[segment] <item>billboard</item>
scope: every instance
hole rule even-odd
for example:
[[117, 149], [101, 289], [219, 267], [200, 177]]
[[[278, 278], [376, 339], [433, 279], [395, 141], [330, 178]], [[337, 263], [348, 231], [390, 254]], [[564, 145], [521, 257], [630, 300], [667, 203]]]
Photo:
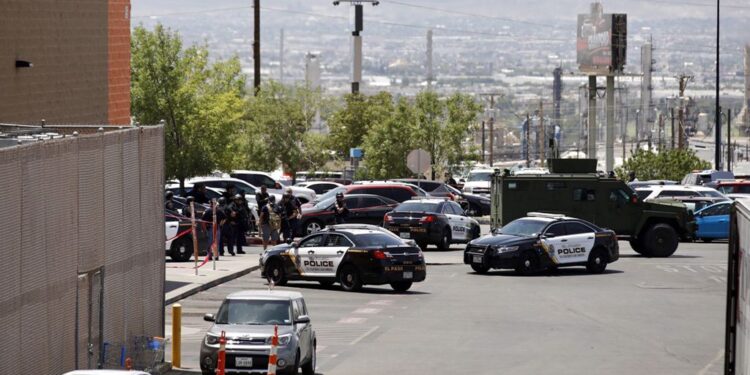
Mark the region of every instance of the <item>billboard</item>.
[[605, 14], [600, 3], [593, 3], [589, 14], [578, 14], [577, 33], [577, 61], [581, 72], [589, 74], [598, 74], [607, 75], [621, 73], [626, 63], [627, 39], [627, 18], [625, 14]]

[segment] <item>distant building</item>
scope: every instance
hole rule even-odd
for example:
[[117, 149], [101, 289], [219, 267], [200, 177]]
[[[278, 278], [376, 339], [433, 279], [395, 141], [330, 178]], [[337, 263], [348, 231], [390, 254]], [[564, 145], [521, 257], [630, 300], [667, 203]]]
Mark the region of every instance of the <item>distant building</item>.
[[44, 118], [48, 124], [130, 124], [130, 0], [22, 0], [0, 0], [0, 95], [0, 123], [38, 123]]

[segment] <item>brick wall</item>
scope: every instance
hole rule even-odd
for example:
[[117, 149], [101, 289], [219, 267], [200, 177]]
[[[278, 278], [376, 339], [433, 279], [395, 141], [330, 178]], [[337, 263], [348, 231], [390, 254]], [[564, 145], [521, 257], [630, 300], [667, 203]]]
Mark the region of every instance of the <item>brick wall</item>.
[[[129, 113], [129, 21], [129, 0], [0, 0], [0, 122], [25, 123], [39, 123], [42, 118], [49, 124], [103, 124], [111, 122], [127, 125]], [[16, 60], [31, 61], [33, 68], [16, 68]]]
[[108, 19], [109, 24], [108, 31], [108, 80], [109, 84], [108, 103], [108, 123], [116, 125], [130, 125], [130, 0], [109, 0]]

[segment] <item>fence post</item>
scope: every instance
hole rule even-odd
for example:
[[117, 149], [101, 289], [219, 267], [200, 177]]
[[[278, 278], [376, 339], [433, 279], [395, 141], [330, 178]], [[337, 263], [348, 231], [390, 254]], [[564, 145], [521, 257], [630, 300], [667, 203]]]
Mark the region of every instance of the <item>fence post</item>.
[[181, 304], [177, 303], [172, 306], [172, 363], [173, 367], [180, 368], [181, 366], [181, 318], [182, 308]]

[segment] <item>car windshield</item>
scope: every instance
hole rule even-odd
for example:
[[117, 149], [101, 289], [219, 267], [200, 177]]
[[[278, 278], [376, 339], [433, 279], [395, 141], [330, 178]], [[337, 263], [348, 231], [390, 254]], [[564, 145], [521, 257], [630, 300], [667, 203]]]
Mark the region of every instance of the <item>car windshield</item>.
[[324, 194], [317, 196], [316, 201], [321, 202], [330, 198], [335, 198], [335, 195], [340, 192], [340, 193], [344, 193], [346, 192], [346, 188], [342, 186], [334, 189], [330, 190]]
[[547, 224], [547, 221], [531, 219], [520, 219], [513, 221], [500, 229], [497, 233], [518, 236], [524, 236], [529, 237], [538, 235], [544, 228]]
[[384, 247], [405, 246], [402, 240], [392, 235], [384, 233], [367, 233], [355, 237], [355, 242], [357, 246], [362, 247]]
[[652, 190], [642, 189], [638, 189], [637, 188], [636, 193], [640, 200], [643, 200], [649, 196], [652, 192]]
[[262, 300], [225, 300], [221, 306], [217, 315], [216, 320], [216, 324], [255, 325], [291, 325], [290, 308], [290, 303], [286, 301]]
[[336, 198], [334, 197], [317, 202], [314, 206], [317, 209], [325, 209], [333, 204]]
[[394, 209], [393, 212], [437, 212], [438, 203], [418, 202], [410, 202], [408, 201], [401, 204]]
[[471, 172], [469, 176], [467, 181], [471, 182], [474, 181], [487, 181], [485, 182], [491, 181], [492, 173], [493, 172]]
[[707, 190], [701, 192], [703, 196], [717, 198], [724, 198], [726, 197], [717, 191], [711, 190]]

